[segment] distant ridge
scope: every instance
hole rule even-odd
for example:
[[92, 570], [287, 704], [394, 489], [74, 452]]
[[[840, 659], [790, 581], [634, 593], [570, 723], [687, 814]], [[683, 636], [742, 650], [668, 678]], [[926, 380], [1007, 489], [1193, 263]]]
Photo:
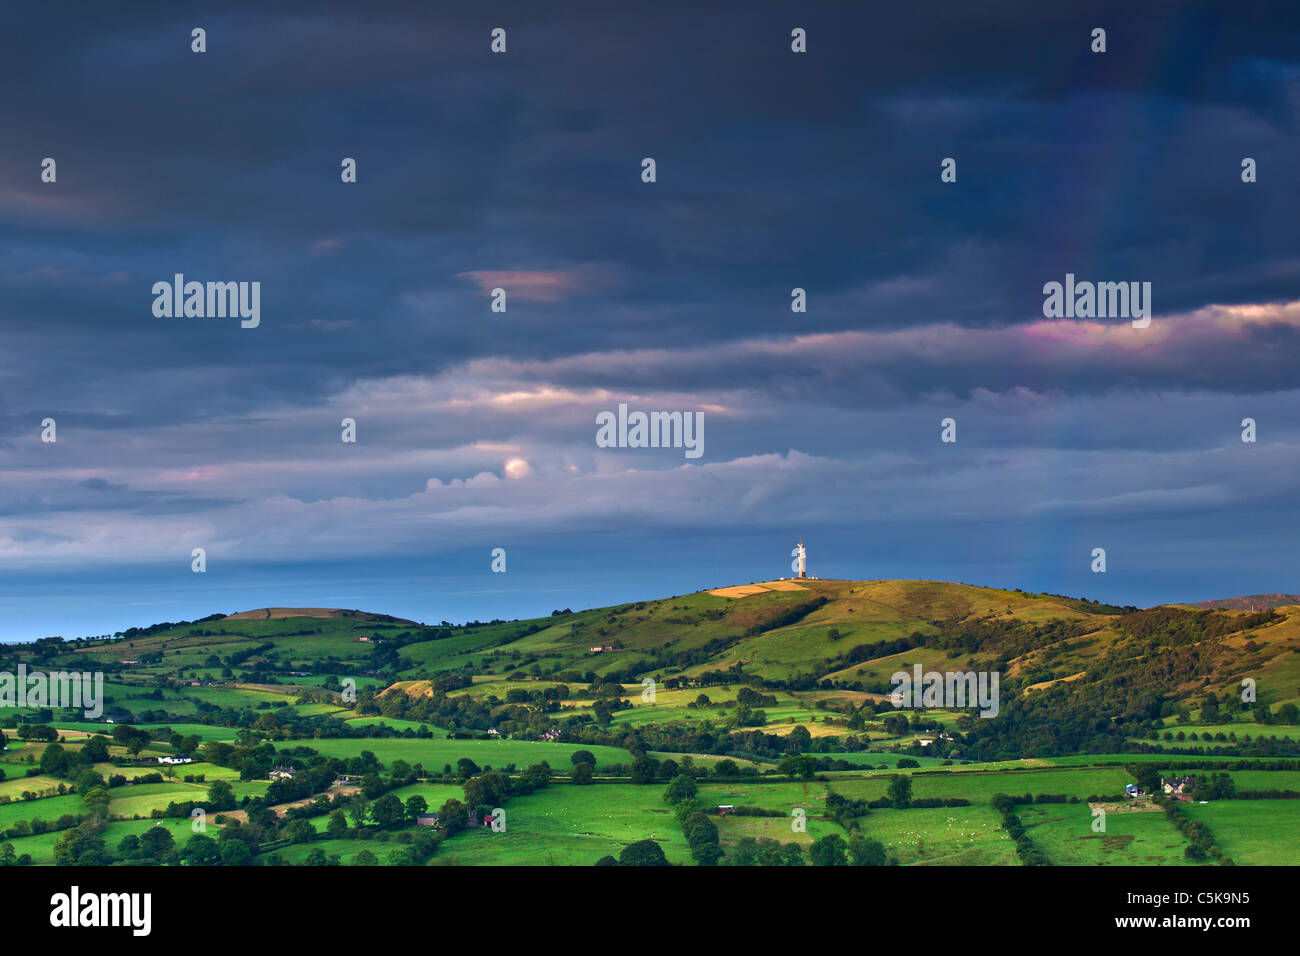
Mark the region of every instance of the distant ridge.
[[[769, 689], [863, 695], [878, 702], [891, 691], [891, 674], [919, 666], [934, 673], [997, 671], [1007, 706], [1015, 705], [1034, 728], [1022, 731], [1035, 740], [1056, 734], [1062, 712], [1077, 716], [1071, 746], [1087, 747], [1101, 732], [1121, 753], [1133, 735], [1121, 727], [1098, 731], [1096, 714], [1146, 714], [1149, 701], [1191, 705], [1210, 691], [1223, 696], [1240, 687], [1243, 663], [1253, 672], [1272, 671], [1268, 706], [1300, 701], [1292, 671], [1300, 646], [1300, 594], [1258, 594], [1141, 610], [1068, 596], [930, 580], [840, 580], [810, 578], [725, 585], [704, 591], [510, 621], [477, 621], [429, 626], [356, 609], [271, 607], [129, 629], [113, 639], [67, 649], [78, 665], [97, 660], [116, 672], [127, 668], [145, 678], [208, 665], [204, 642], [260, 684], [265, 677], [299, 678], [313, 656], [373, 672], [387, 685], [429, 690], [435, 673], [462, 687], [467, 654], [499, 664], [496, 671], [474, 672], [509, 675], [538, 661], [541, 673], [565, 685], [588, 683], [587, 673], [633, 686], [647, 675], [667, 672], [710, 687], [720, 674], [743, 671]], [[981, 753], [1013, 753], [1017, 733], [995, 729], [974, 731]], [[1196, 654], [1165, 653], [1196, 642]], [[192, 659], [174, 661], [178, 650]]]
[[248, 620], [267, 620], [293, 618], [349, 619], [364, 622], [382, 622], [418, 626], [417, 622], [388, 615], [372, 613], [353, 609], [270, 607], [239, 612], [220, 619], [225, 621]]
[[1234, 597], [1193, 603], [1189, 606], [1205, 609], [1263, 610], [1289, 605], [1300, 605], [1300, 594], [1262, 594]]

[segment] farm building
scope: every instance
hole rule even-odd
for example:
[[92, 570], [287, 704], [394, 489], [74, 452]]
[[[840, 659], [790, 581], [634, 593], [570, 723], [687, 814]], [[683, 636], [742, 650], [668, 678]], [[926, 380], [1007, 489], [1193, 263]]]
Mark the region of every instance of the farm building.
[[1195, 776], [1185, 776], [1181, 777], [1161, 778], [1161, 787], [1164, 793], [1176, 800], [1187, 801], [1192, 800], [1192, 794], [1199, 786], [1199, 779]]
[[271, 781], [283, 779], [287, 779], [291, 780], [295, 778], [297, 772], [291, 767], [278, 767], [271, 770], [268, 776]]

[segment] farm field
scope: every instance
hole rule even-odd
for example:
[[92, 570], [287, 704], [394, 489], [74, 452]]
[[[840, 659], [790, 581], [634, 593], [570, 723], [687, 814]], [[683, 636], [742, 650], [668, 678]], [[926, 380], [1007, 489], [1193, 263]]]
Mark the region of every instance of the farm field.
[[828, 786], [817, 781], [798, 782], [762, 783], [732, 782], [702, 783], [698, 789], [699, 799], [702, 805], [709, 807], [720, 805], [752, 806], [770, 810], [779, 810], [788, 816], [795, 807], [802, 807], [810, 815], [823, 813]]
[[287, 864], [304, 865], [308, 854], [318, 848], [328, 857], [339, 856], [341, 865], [354, 865], [357, 854], [367, 850], [376, 856], [377, 865], [388, 865], [390, 854], [404, 845], [395, 841], [353, 839], [330, 839], [326, 838], [303, 844], [295, 844], [276, 850]]
[[[1091, 795], [1114, 795], [1123, 793], [1125, 785], [1134, 780], [1120, 768], [1082, 768], [1067, 770], [1021, 770], [1003, 773], [970, 771], [947, 773], [919, 774], [912, 772], [912, 798], [967, 799], [973, 804], [988, 804], [995, 794], [1063, 794], [1083, 799]], [[846, 797], [873, 800], [884, 796], [890, 778], [883, 775], [875, 778], [837, 781], [833, 788]]]
[[678, 763], [685, 757], [690, 757], [697, 766], [712, 768], [723, 760], [729, 759], [742, 769], [751, 768], [758, 772], [765, 769], [770, 770], [774, 767], [770, 761], [751, 760], [741, 757], [726, 757], [709, 754], [671, 752], [663, 751], [648, 751], [647, 756], [660, 761], [671, 760]]
[[[643, 703], [638, 693], [630, 693], [631, 708], [619, 711], [613, 716], [613, 722], [620, 725], [637, 726], [671, 720], [701, 723], [706, 721], [716, 723], [735, 712], [736, 705], [735, 690], [711, 688], [702, 694], [710, 700], [709, 706], [695, 707], [690, 706], [701, 694], [701, 690], [658, 690], [654, 703]], [[769, 732], [777, 732], [782, 726], [802, 722], [808, 723], [815, 736], [824, 728], [820, 724], [828, 715], [815, 709], [812, 703], [786, 694], [774, 694], [777, 704], [762, 706]], [[576, 702], [582, 702], [581, 695], [575, 693]]]
[[80, 795], [70, 794], [69, 795], [48, 797], [33, 801], [18, 800], [7, 804], [0, 804], [0, 830], [7, 830], [20, 821], [30, 821], [35, 818], [39, 818], [47, 823], [52, 823], [65, 814], [77, 815], [83, 811]]
[[810, 813], [805, 822], [805, 830], [797, 832], [792, 828], [792, 817], [767, 817], [727, 815], [714, 819], [719, 831], [720, 845], [724, 851], [729, 850], [744, 838], [769, 839], [784, 843], [796, 843], [807, 853], [808, 847], [817, 839], [830, 834], [845, 835], [842, 829], [833, 822], [814, 816]]
[[456, 784], [417, 783], [395, 789], [390, 792], [404, 802], [411, 797], [417, 795], [423, 797], [430, 808], [435, 811], [447, 801], [453, 799], [463, 801], [465, 796], [463, 787]]
[[[187, 801], [202, 801], [207, 795], [211, 782], [199, 783], [186, 783], [179, 780], [172, 782], [115, 787], [110, 790], [110, 815], [127, 817], [148, 817], [154, 809], [164, 810], [169, 803], [183, 803]], [[266, 791], [267, 781], [231, 781], [236, 797], [259, 795]]]
[[1291, 790], [1300, 792], [1300, 771], [1281, 771], [1236, 770], [1228, 772], [1238, 790]]
[[512, 763], [522, 769], [530, 764], [548, 761], [554, 770], [567, 773], [571, 765], [570, 757], [575, 751], [588, 750], [597, 758], [597, 770], [607, 763], [630, 763], [630, 758], [626, 751], [611, 747], [579, 745], [540, 741], [380, 738], [336, 738], [304, 741], [305, 745], [326, 756], [344, 757], [357, 755], [362, 751], [371, 751], [381, 762], [389, 763], [400, 758], [412, 764], [421, 763], [429, 770], [441, 770], [445, 764], [454, 764], [465, 756], [480, 765], [501, 769]]
[[[349, 726], [358, 727], [383, 726], [399, 732], [407, 731], [418, 732], [423, 728], [436, 736], [446, 737], [446, 730], [426, 722], [396, 718], [374, 716], [344, 716], [344, 720]], [[342, 712], [346, 715], [350, 712]]]
[[482, 828], [459, 834], [441, 846], [434, 862], [445, 865], [591, 865], [606, 854], [616, 857], [627, 844], [646, 838], [658, 841], [671, 863], [686, 863], [690, 856], [682, 831], [671, 810], [661, 799], [662, 787], [629, 785], [604, 785], [582, 786], [555, 785], [533, 794], [512, 798], [506, 805], [507, 830], [498, 834]]
[[1054, 865], [1197, 865], [1183, 856], [1187, 842], [1160, 810], [1112, 810], [1106, 814], [1106, 833], [1094, 833], [1091, 828], [1093, 820], [1089, 804], [1047, 804], [1017, 807], [1016, 811], [1025, 826], [1028, 835]]
[[[162, 724], [137, 724], [141, 729], [153, 732], [166, 728], [183, 736], [195, 736], [202, 742], [217, 740], [231, 741], [236, 738], [237, 731], [233, 728], [181, 721], [175, 721]], [[70, 729], [83, 731], [93, 735], [102, 735], [111, 738], [114, 725], [95, 722], [59, 722], [59, 730]]]
[[[182, 845], [191, 834], [191, 821], [187, 819], [165, 820], [134, 820], [109, 822], [101, 835], [108, 849], [113, 850], [122, 839], [129, 834], [139, 835], [154, 826], [161, 826], [170, 831], [178, 844]], [[18, 855], [31, 854], [33, 865], [50, 865], [54, 863], [54, 844], [64, 833], [60, 831], [16, 838], [6, 841], [12, 845]], [[215, 827], [209, 827], [209, 835], [215, 837]]]
[[[1136, 743], [1158, 743], [1168, 746], [1182, 746], [1186, 745], [1213, 748], [1231, 747], [1239, 743], [1246, 742], [1246, 738], [1253, 740], [1300, 740], [1300, 726], [1237, 722], [1228, 724], [1204, 725], [1193, 724], [1170, 726], [1161, 731], [1159, 741], [1148, 738], [1131, 738]], [[1216, 739], [1221, 733], [1227, 739], [1232, 734], [1236, 740], [1226, 739], [1221, 741]], [[1174, 738], [1168, 741], [1163, 737], [1167, 731]], [[1196, 740], [1192, 739], [1192, 734], [1196, 734]]]
[[1224, 854], [1240, 865], [1292, 866], [1300, 864], [1300, 815], [1290, 808], [1279, 808], [1277, 804], [1297, 804], [1295, 800], [1231, 800], [1200, 804], [1186, 804], [1183, 808], [1188, 818], [1208, 824]]
[[1241, 759], [1237, 757], [1212, 754], [1181, 758], [1176, 754], [1134, 753], [1123, 754], [1075, 755], [1037, 758], [1032, 762], [1038, 765], [1047, 765], [1063, 767], [1077, 766], [1116, 765], [1145, 763], [1176, 764], [1182, 759], [1191, 762], [1201, 762], [1205, 761], [1229, 763]]
[[[937, 769], [945, 765], [945, 759], [906, 754], [871, 751], [860, 751], [858, 752], [840, 752], [818, 753], [819, 757], [825, 756], [833, 760], [842, 760], [864, 770], [879, 769], [883, 766], [894, 769], [900, 760], [908, 759], [916, 761], [922, 769]], [[946, 761], [953, 766], [962, 766], [960, 761]]]
[[899, 810], [889, 809], [875, 810], [858, 821], [864, 836], [879, 840], [901, 865], [947, 865], [970, 866], [1016, 865], [1015, 845], [1002, 828], [1001, 818], [989, 805], [967, 807]]
[[66, 782], [54, 777], [46, 775], [39, 775], [31, 777], [7, 775], [6, 779], [0, 782], [0, 798], [5, 797], [15, 800], [19, 799], [24, 792], [41, 793], [50, 790], [56, 790], [62, 782], [66, 787]]

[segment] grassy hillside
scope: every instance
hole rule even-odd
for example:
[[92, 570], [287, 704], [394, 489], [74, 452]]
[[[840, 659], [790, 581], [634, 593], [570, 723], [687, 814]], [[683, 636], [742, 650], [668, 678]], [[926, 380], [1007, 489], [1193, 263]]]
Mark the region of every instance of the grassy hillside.
[[[775, 860], [785, 847], [808, 858], [815, 841], [836, 833], [879, 841], [899, 865], [1020, 863], [1196, 862], [1225, 847], [1147, 804], [1143, 813], [1118, 817], [1109, 837], [1094, 839], [1087, 803], [1118, 800], [1143, 765], [1209, 776], [1218, 767], [1248, 799], [1222, 820], [1250, 831], [1230, 841], [1237, 862], [1273, 861], [1264, 847], [1272, 818], [1288, 833], [1300, 767], [1300, 609], [1118, 608], [1076, 598], [931, 581], [813, 581], [757, 583], [527, 620], [426, 624], [356, 610], [271, 608], [131, 629], [111, 639], [0, 647], [0, 668], [103, 673], [104, 714], [49, 707], [0, 707], [0, 728], [9, 744], [0, 763], [0, 840], [37, 863], [72, 858], [128, 859], [151, 817], [176, 830], [176, 859], [190, 836], [173, 826], [195, 806], [212, 806], [213, 839], [248, 842], [254, 860], [291, 864], [350, 863], [590, 863], [646, 839], [660, 844], [670, 863], [706, 860], [661, 792], [675, 776], [697, 780], [697, 794], [684, 804], [714, 815], [719, 851], [737, 862]], [[900, 710], [889, 701], [893, 673], [996, 674], [999, 712], [989, 719], [951, 701]], [[453, 793], [480, 800], [483, 780], [504, 780], [505, 829], [431, 830], [413, 825], [420, 800], [437, 811]], [[1055, 795], [1068, 804], [1024, 807], [1013, 829], [991, 804], [997, 794]], [[1193, 816], [1215, 834], [1219, 805], [1236, 804], [1217, 788]], [[892, 778], [910, 777], [917, 809], [890, 804]], [[220, 815], [210, 792], [216, 780], [231, 786]], [[385, 792], [398, 795], [398, 817], [374, 805]], [[169, 768], [156, 758], [179, 752], [194, 763]], [[716, 809], [731, 804], [759, 809], [739, 817]], [[269, 779], [276, 768], [292, 768], [294, 783]], [[839, 798], [857, 802], [851, 814], [828, 805]], [[98, 786], [110, 795], [103, 805], [86, 795]]]

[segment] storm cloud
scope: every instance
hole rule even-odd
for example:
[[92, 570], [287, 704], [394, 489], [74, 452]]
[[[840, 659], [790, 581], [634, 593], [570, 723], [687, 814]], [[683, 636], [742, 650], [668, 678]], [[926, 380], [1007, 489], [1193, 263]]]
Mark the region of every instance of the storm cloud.
[[[400, 4], [121, 5], [99, 10], [53, 3], [9, 12], [0, 67], [7, 90], [0, 161], [0, 506], [1, 639], [84, 633], [264, 604], [340, 603], [425, 619], [548, 613], [557, 587], [574, 606], [779, 576], [800, 533], [824, 577], [922, 576], [1050, 590], [1139, 604], [1295, 589], [1300, 425], [1300, 266], [1293, 199], [1300, 174], [1300, 15], [1284, 6], [1104, 5], [1082, 13], [1022, 4], [775, 7], [734, 4], [499, 6]], [[705, 453], [595, 446], [596, 415], [619, 406], [705, 413]], [[1043, 318], [1043, 286], [1065, 277], [1152, 283], [1153, 320]], [[191, 280], [260, 282], [261, 321], [153, 316], [151, 286], [180, 274]], [[497, 545], [531, 556], [492, 576], [486, 555]], [[418, 588], [393, 567], [439, 567], [439, 585]], [[191, 548], [208, 549], [209, 575], [189, 573]], [[1088, 553], [1107, 546], [1108, 574], [1088, 573]], [[490, 53], [489, 31], [507, 29], [508, 53]], [[1089, 52], [1093, 27], [1107, 28], [1108, 52]], [[794, 26], [808, 30], [808, 53], [790, 52]], [[190, 52], [192, 28], [207, 30], [207, 53]], [[957, 159], [957, 182], [940, 182], [942, 158]], [[343, 158], [357, 160], [357, 183], [340, 182]], [[40, 181], [43, 158], [57, 160], [57, 183]], [[342, 419], [356, 420], [357, 443], [340, 442]], [[957, 443], [939, 442], [944, 418], [956, 420]], [[657, 182], [641, 182], [642, 158], [656, 159]], [[1242, 158], [1257, 161], [1258, 182], [1241, 181]], [[1257, 421], [1258, 442], [1241, 442], [1242, 419]], [[806, 290], [807, 312], [791, 312], [792, 289]], [[57, 443], [40, 440], [45, 418], [57, 421]], [[507, 311], [491, 310], [493, 289], [506, 290]]]

